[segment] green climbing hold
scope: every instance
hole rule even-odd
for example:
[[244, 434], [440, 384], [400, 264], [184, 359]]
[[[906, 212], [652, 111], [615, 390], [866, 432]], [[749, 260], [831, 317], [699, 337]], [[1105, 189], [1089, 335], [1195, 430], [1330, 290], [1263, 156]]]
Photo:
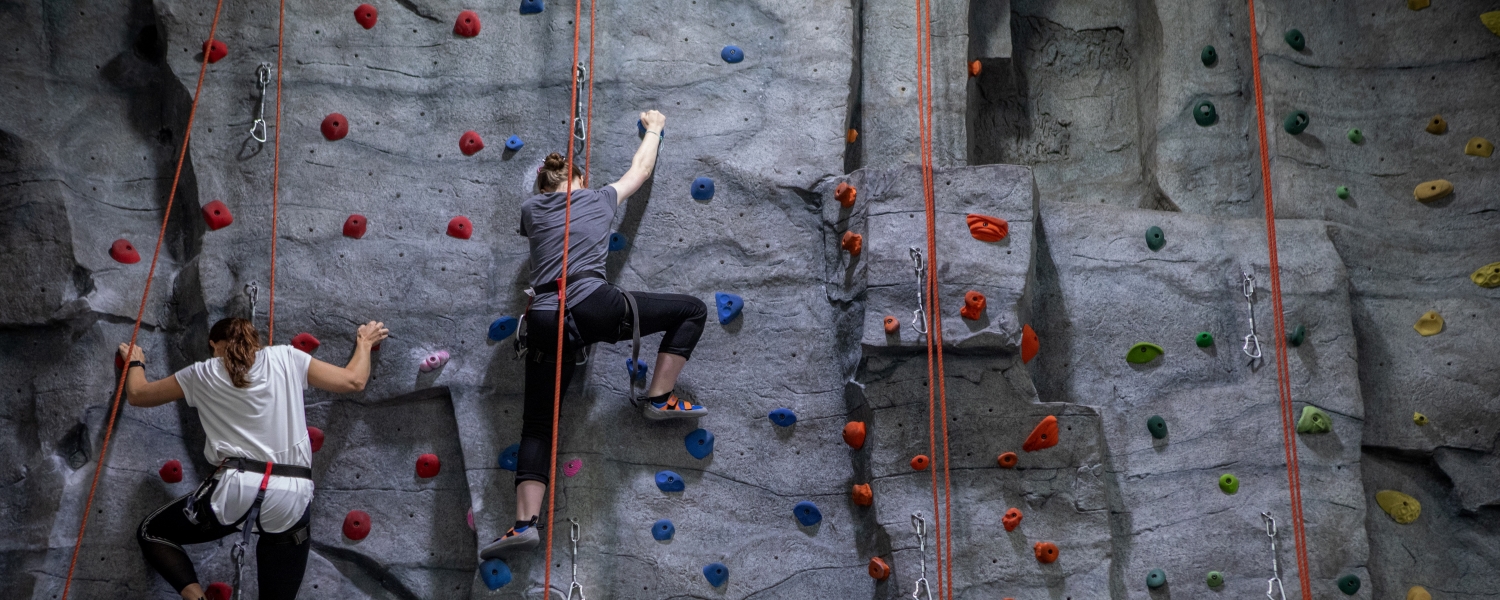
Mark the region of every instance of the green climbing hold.
[[1200, 57], [1204, 66], [1211, 66], [1217, 62], [1217, 52], [1214, 46], [1208, 45], [1202, 49]]
[[1164, 350], [1161, 346], [1147, 342], [1140, 342], [1133, 345], [1129, 350], [1126, 358], [1127, 362], [1138, 364], [1144, 364], [1152, 361], [1164, 354]]
[[1294, 347], [1298, 347], [1304, 343], [1306, 339], [1307, 329], [1304, 325], [1299, 324], [1288, 336], [1287, 340], [1288, 344]]
[[1195, 105], [1193, 111], [1194, 118], [1197, 124], [1201, 126], [1209, 126], [1213, 124], [1217, 121], [1217, 115], [1216, 110], [1213, 104], [1206, 100], [1202, 100]]
[[1316, 407], [1307, 404], [1304, 408], [1296, 427], [1296, 433], [1326, 433], [1331, 431], [1331, 418], [1327, 413]]
[[1286, 132], [1294, 135], [1302, 133], [1307, 127], [1310, 121], [1309, 115], [1304, 111], [1298, 110], [1288, 115], [1283, 122], [1283, 127]]
[[1227, 473], [1220, 476], [1218, 483], [1220, 490], [1227, 494], [1234, 494], [1238, 491], [1240, 483], [1237, 477], [1232, 474]]
[[1148, 247], [1154, 251], [1161, 249], [1165, 243], [1164, 233], [1162, 229], [1156, 226], [1151, 226], [1146, 232], [1145, 236]]
[[1357, 128], [1352, 128], [1347, 133], [1347, 137], [1349, 141], [1355, 144], [1360, 144], [1365, 140], [1361, 130]]
[[1292, 29], [1287, 31], [1284, 37], [1285, 40], [1291, 48], [1298, 51], [1302, 51], [1305, 47], [1305, 36], [1297, 29]]
[[1224, 582], [1224, 576], [1218, 571], [1210, 571], [1207, 576], [1207, 585], [1212, 588], [1220, 587]]
[[1164, 439], [1167, 435], [1168, 431], [1167, 426], [1163, 418], [1158, 415], [1154, 415], [1148, 419], [1147, 425], [1148, 430], [1153, 438], [1158, 439]]
[[1361, 581], [1356, 575], [1350, 574], [1338, 579], [1337, 584], [1340, 590], [1347, 595], [1353, 595], [1358, 592], [1361, 586]]
[[1347, 199], [1351, 196], [1347, 186], [1338, 186], [1336, 189], [1337, 196], [1341, 199]]
[[1159, 588], [1166, 584], [1166, 573], [1161, 569], [1153, 569], [1148, 573], [1147, 580], [1147, 587], [1154, 589]]
[[1211, 332], [1204, 331], [1195, 336], [1195, 342], [1198, 347], [1203, 348], [1208, 348], [1213, 346], [1214, 342], [1214, 338]]

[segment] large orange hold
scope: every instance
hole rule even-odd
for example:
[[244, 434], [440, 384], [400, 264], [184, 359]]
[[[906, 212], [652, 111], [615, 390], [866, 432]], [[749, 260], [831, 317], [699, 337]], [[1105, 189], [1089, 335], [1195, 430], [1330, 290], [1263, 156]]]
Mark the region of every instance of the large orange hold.
[[869, 563], [868, 570], [870, 576], [877, 581], [883, 581], [889, 577], [891, 573], [891, 569], [889, 565], [879, 557], [872, 557]]
[[1028, 324], [1023, 326], [1021, 345], [1021, 355], [1023, 363], [1028, 363], [1035, 357], [1039, 350], [1039, 339], [1035, 331]]
[[966, 319], [975, 320], [979, 319], [986, 307], [987, 303], [986, 297], [982, 293], [971, 290], [966, 292], [964, 300], [965, 304], [960, 311], [961, 316]]
[[1023, 517], [1023, 512], [1016, 508], [1009, 508], [1004, 514], [1002, 518], [1002, 525], [1007, 532], [1013, 531], [1020, 523]]
[[870, 506], [873, 501], [873, 494], [869, 484], [856, 484], [852, 486], [851, 494], [854, 504], [861, 506]]
[[1023, 444], [1023, 451], [1030, 452], [1052, 447], [1058, 443], [1059, 431], [1056, 417], [1048, 415], [1034, 429]]
[[862, 235], [850, 231], [846, 231], [842, 238], [841, 245], [844, 250], [848, 251], [851, 257], [858, 257], [862, 251]]
[[985, 242], [997, 242], [1008, 236], [1008, 221], [995, 217], [979, 214], [968, 214], [966, 220], [972, 236], [976, 239]]
[[854, 421], [846, 424], [843, 431], [843, 440], [853, 449], [860, 449], [864, 445], [866, 436], [866, 427], [864, 422]]
[[843, 208], [851, 208], [855, 203], [857, 195], [857, 189], [846, 182], [840, 182], [835, 190], [835, 198]]
[[1018, 455], [1013, 452], [1005, 452], [998, 456], [997, 461], [1000, 467], [1009, 469], [1015, 467], [1018, 462]]
[[930, 459], [925, 455], [916, 455], [910, 462], [911, 467], [915, 470], [919, 471], [926, 470], [930, 463]]
[[1048, 564], [1055, 562], [1058, 558], [1059, 550], [1055, 544], [1050, 542], [1039, 542], [1034, 545], [1034, 552], [1039, 563]]

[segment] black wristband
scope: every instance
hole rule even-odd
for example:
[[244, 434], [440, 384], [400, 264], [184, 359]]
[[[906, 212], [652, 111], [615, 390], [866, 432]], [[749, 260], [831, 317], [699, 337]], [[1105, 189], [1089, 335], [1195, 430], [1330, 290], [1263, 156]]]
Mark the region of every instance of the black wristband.
[[127, 366], [127, 371], [129, 368], [138, 367], [145, 368], [145, 364], [141, 361], [130, 361]]

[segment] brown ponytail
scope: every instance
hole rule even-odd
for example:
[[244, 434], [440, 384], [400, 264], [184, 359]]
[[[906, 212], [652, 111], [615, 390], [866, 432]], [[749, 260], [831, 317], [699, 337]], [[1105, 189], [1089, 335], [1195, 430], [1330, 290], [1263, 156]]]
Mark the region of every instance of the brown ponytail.
[[255, 360], [255, 355], [260, 347], [259, 337], [251, 322], [242, 318], [225, 318], [217, 322], [209, 331], [209, 342], [226, 342], [225, 354], [223, 363], [231, 378], [233, 385], [238, 388], [249, 388], [248, 372]]
[[[567, 169], [567, 158], [555, 152], [548, 155], [543, 166], [537, 170], [536, 184], [538, 191], [544, 192], [558, 191], [569, 179], [564, 175]], [[583, 178], [583, 172], [575, 162], [572, 169], [573, 178]]]

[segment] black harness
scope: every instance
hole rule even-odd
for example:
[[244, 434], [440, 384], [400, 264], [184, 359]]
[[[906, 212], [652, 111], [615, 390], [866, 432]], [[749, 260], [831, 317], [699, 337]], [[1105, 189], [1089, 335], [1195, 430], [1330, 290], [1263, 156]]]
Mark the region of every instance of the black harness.
[[[639, 313], [636, 300], [631, 292], [620, 289], [626, 300], [632, 323], [632, 353], [626, 364], [629, 375], [629, 398], [633, 405], [639, 405], [640, 396], [636, 394], [637, 382], [644, 386], [647, 380], [644, 374], [644, 364], [640, 360], [640, 328]], [[577, 348], [573, 357], [577, 364], [587, 364], [590, 347], [582, 345], [582, 337], [570, 311], [559, 301], [559, 311], [563, 314], [565, 346]], [[544, 363], [555, 363], [559, 355], [528, 349], [526, 315], [532, 309], [529, 301], [527, 309], [523, 312], [514, 344], [518, 356]], [[539, 294], [557, 293], [561, 286], [561, 279], [531, 287], [526, 291], [533, 300]], [[569, 283], [593, 279], [606, 279], [602, 273], [587, 271], [569, 277]]]
[[[232, 546], [230, 556], [234, 565], [233, 598], [238, 600], [242, 598], [241, 579], [244, 555], [249, 545], [252, 529], [258, 527], [261, 510], [271, 475], [312, 480], [312, 470], [307, 467], [274, 463], [236, 457], [226, 459], [220, 464], [219, 473], [229, 469], [245, 472], [261, 472], [263, 476], [255, 499], [243, 518], [241, 539]], [[308, 527], [304, 525], [278, 534], [261, 534], [275, 543], [301, 544], [310, 537]], [[187, 515], [190, 522], [197, 523], [196, 511], [194, 502], [189, 504], [185, 510], [190, 511]], [[203, 485], [199, 490], [200, 495], [211, 486]]]

